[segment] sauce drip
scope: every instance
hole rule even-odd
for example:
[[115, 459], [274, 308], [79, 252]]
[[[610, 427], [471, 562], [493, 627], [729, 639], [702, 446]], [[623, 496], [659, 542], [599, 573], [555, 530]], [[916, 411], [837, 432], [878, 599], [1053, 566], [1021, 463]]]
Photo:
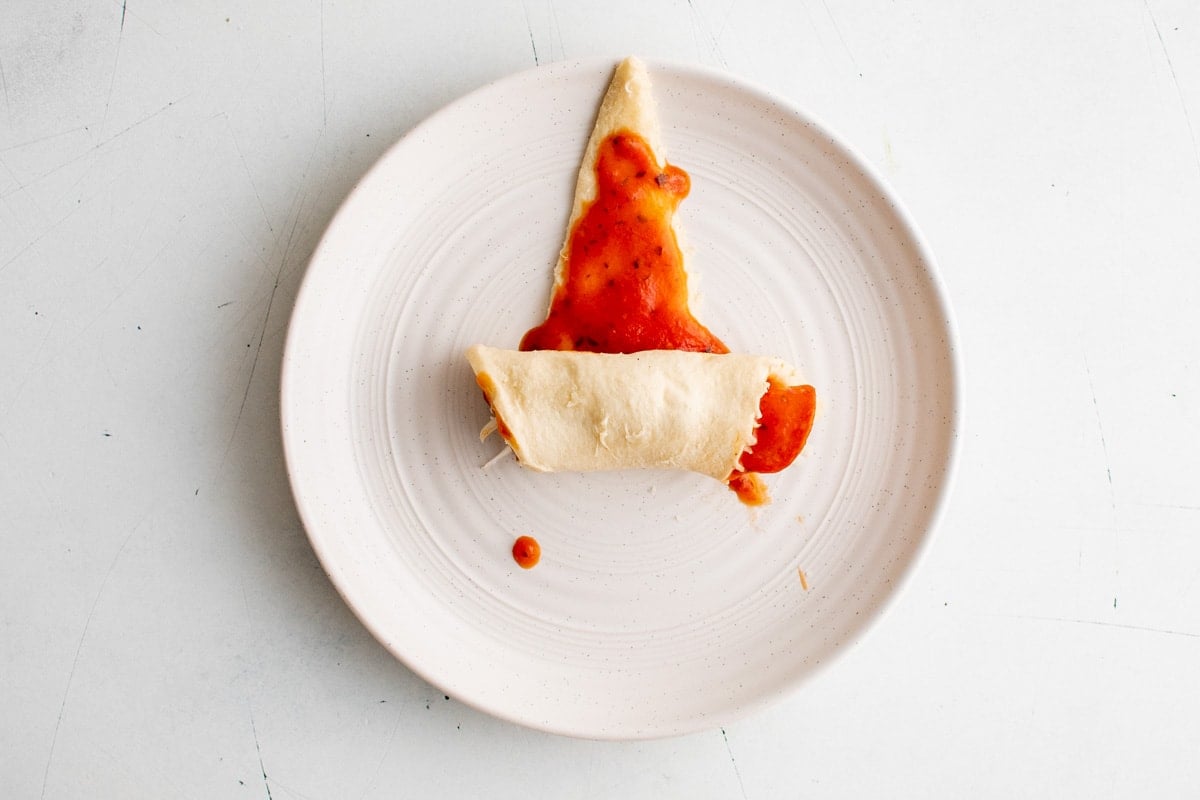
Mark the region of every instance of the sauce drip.
[[816, 401], [815, 389], [810, 385], [786, 386], [772, 377], [768, 379], [768, 389], [760, 401], [760, 417], [758, 426], [755, 430], [756, 442], [741, 454], [741, 469], [735, 469], [726, 482], [744, 504], [752, 506], [764, 505], [770, 500], [766, 488], [756, 474], [778, 472], [790, 465], [802, 450], [810, 433], [815, 415]]
[[[728, 347], [693, 316], [688, 305], [687, 277], [672, 221], [677, 206], [690, 190], [688, 173], [669, 164], [660, 169], [646, 140], [626, 129], [608, 136], [599, 146], [596, 168], [597, 196], [584, 210], [569, 235], [561, 282], [556, 288], [546, 320], [523, 335], [520, 350], [570, 350], [606, 353], [631, 353], [655, 348], [728, 354]], [[769, 502], [766, 487], [755, 473], [780, 471], [792, 462], [805, 444], [815, 413], [815, 390], [810, 386], [787, 386], [771, 378], [768, 389], [760, 401], [760, 420], [754, 445], [741, 454], [742, 469], [733, 471], [726, 482], [744, 504], [755, 506]]]
[[750, 506], [761, 506], [766, 504], [770, 499], [766, 486], [756, 473], [735, 470], [727, 480], [727, 484], [743, 504]]
[[780, 471], [792, 463], [803, 447], [811, 430], [815, 414], [816, 398], [814, 387], [807, 385], [787, 386], [772, 378], [768, 379], [769, 388], [760, 401], [760, 417], [758, 426], [755, 430], [756, 442], [741, 457], [742, 470], [746, 472], [772, 473]]
[[530, 536], [520, 536], [515, 541], [512, 548], [512, 555], [515, 562], [523, 569], [531, 569], [539, 562], [541, 553], [540, 546], [536, 539]]

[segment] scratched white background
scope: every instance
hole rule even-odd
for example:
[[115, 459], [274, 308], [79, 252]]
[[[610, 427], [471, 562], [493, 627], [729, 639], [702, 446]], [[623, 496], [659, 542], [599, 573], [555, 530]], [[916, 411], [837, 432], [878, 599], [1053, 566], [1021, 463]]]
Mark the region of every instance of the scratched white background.
[[[1088, 3], [679, 0], [409, 2], [156, 0], [9, 0], [0, 25], [0, 788], [3, 798], [265, 798], [480, 797], [497, 798], [1200, 797], [1200, 301], [1200, 6], [1187, 0]], [[821, 118], [882, 170], [916, 217], [937, 255], [957, 313], [966, 367], [967, 417], [959, 476], [944, 524], [923, 567], [883, 627], [795, 697], [725, 730], [649, 743], [592, 743], [536, 733], [480, 715], [403, 669], [355, 620], [324, 577], [302, 531], [285, 479], [277, 420], [280, 352], [296, 289], [317, 238], [353, 182], [407, 129], [445, 103], [501, 75], [558, 59], [631, 54], [721, 67], [783, 95]]]

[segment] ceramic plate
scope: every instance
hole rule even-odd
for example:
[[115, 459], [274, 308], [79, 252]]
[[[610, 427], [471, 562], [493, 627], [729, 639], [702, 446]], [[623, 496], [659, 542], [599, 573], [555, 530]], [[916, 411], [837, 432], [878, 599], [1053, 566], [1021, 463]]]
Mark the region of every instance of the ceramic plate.
[[[515, 348], [523, 332], [543, 319], [582, 151], [613, 63], [567, 63], [515, 75], [474, 92], [432, 116], [392, 147], [350, 194], [313, 256], [291, 321], [282, 379], [282, 423], [293, 492], [313, 546], [337, 589], [372, 633], [407, 666], [455, 698], [500, 717], [543, 730], [595, 738], [651, 738], [716, 727], [793, 689], [863, 635], [909, 573], [943, 502], [955, 447], [958, 400], [956, 357], [947, 304], [926, 248], [899, 204], [869, 167], [812, 118], [763, 91], [705, 70], [651, 63], [668, 159], [691, 173], [692, 191], [676, 216], [698, 297], [697, 316], [735, 351], [779, 356], [796, 365], [818, 392], [818, 416], [808, 446], [790, 470], [765, 478], [774, 502], [752, 512], [718, 481], [685, 472], [538, 474], [520, 468], [496, 439], [478, 440], [489, 413], [462, 353], [473, 342]], [[533, 534], [543, 546], [541, 564], [525, 572], [509, 556], [513, 540]]]

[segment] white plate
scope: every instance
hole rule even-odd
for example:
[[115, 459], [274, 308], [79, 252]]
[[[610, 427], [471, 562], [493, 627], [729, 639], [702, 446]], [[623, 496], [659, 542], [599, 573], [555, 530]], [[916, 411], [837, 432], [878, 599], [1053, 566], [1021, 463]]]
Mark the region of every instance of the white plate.
[[[582, 150], [613, 63], [566, 63], [518, 74], [478, 90], [430, 117], [391, 149], [352, 191], [314, 254], [291, 321], [282, 377], [283, 438], [296, 501], [316, 552], [338, 590], [371, 632], [411, 669], [463, 702], [520, 724], [595, 739], [655, 737], [716, 727], [793, 689], [862, 635], [911, 569], [943, 502], [955, 447], [958, 412], [957, 361], [946, 301], [921, 238], [894, 198], [865, 163], [809, 117], [762, 91], [715, 72], [651, 63], [669, 160], [691, 173], [693, 189], [677, 216], [701, 299], [696, 315], [735, 351], [777, 355], [799, 366], [818, 392], [818, 417], [807, 448], [790, 470], [766, 478], [774, 502], [753, 514], [720, 482], [688, 473], [534, 474], [507, 458], [483, 468], [500, 450], [499, 439], [477, 440], [488, 413], [462, 352], [474, 342], [515, 348], [523, 332], [543, 319]], [[544, 551], [539, 566], [524, 572], [510, 558], [511, 544], [521, 534], [535, 535]]]

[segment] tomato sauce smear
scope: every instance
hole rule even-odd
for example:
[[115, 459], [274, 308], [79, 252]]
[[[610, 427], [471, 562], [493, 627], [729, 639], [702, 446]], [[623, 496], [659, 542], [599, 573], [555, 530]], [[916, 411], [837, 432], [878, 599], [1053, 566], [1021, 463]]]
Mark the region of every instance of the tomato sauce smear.
[[[672, 221], [676, 208], [690, 190], [690, 179], [685, 171], [669, 164], [660, 168], [648, 143], [636, 133], [620, 129], [599, 145], [596, 168], [597, 192], [569, 233], [562, 278], [554, 292], [546, 320], [526, 333], [520, 342], [520, 350], [570, 350], [603, 353], [632, 353], [645, 350], [666, 349], [725, 354], [730, 350], [691, 314], [688, 301], [687, 277]], [[741, 455], [741, 466], [726, 481], [747, 505], [761, 505], [769, 500], [765, 487], [755, 473], [779, 471], [789, 465], [802, 449], [812, 425], [815, 409], [815, 390], [810, 386], [787, 386], [773, 379], [760, 402], [760, 417], [755, 444]]]
[[727, 353], [729, 349], [691, 314], [688, 304], [687, 279], [681, 252], [671, 224], [677, 205], [690, 191], [690, 179], [685, 171], [669, 165], [659, 169], [648, 143], [632, 132], [619, 131], [601, 142], [597, 162], [597, 194], [570, 232], [563, 280], [554, 293], [546, 321], [526, 333], [521, 342], [521, 350], [570, 350], [606, 353], [627, 353], [656, 349]]

